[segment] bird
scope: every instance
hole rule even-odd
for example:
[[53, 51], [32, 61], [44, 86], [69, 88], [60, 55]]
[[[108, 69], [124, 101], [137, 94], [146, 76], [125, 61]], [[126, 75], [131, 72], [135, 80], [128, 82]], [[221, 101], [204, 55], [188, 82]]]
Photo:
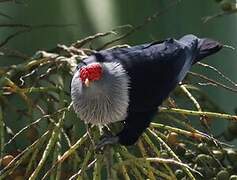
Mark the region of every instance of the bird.
[[97, 148], [102, 148], [107, 145], [118, 144], [127, 146], [135, 144], [139, 138], [149, 125], [153, 118], [157, 113], [157, 109], [175, 88], [184, 78], [193, 65], [206, 57], [219, 51], [223, 46], [220, 42], [207, 38], [199, 38], [191, 33], [178, 39], [172, 38], [168, 38], [164, 40], [147, 43], [130, 47], [116, 48], [107, 49], [96, 52], [79, 62], [76, 69], [71, 82], [71, 97], [74, 109], [78, 115], [86, 124], [99, 125], [105, 126], [114, 122], [123, 121], [123, 129], [115, 135], [104, 136], [97, 145]]

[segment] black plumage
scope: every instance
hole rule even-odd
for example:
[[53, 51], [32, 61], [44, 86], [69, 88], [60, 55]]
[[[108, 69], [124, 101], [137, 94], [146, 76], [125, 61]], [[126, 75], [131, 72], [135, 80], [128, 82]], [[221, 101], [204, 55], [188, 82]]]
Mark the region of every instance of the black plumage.
[[124, 119], [125, 123], [123, 130], [119, 133], [117, 135], [119, 143], [125, 145], [129, 145], [134, 144], [144, 130], [148, 127], [151, 120], [157, 112], [157, 107], [161, 105], [163, 101], [167, 98], [169, 94], [183, 79], [194, 63], [220, 50], [222, 45], [216, 41], [204, 38], [200, 39], [193, 35], [187, 35], [178, 40], [170, 38], [163, 41], [140, 45], [128, 48], [118, 48], [100, 51], [94, 54], [94, 58], [89, 58], [84, 60], [85, 65], [92, 61], [96, 61], [100, 63], [109, 62], [117, 62], [121, 64], [126, 71], [130, 80], [129, 89], [129, 105], [127, 111], [127, 117]]

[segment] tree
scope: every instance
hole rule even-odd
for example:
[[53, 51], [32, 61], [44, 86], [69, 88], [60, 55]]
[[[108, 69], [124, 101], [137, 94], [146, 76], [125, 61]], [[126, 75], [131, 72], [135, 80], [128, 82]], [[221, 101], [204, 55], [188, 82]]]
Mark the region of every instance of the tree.
[[[234, 177], [237, 171], [236, 160], [237, 156], [236, 147], [231, 147], [225, 142], [236, 138], [237, 116], [223, 112], [195, 82], [203, 81], [208, 84], [233, 92], [233, 100], [237, 91], [236, 84], [215, 67], [200, 62], [199, 65], [216, 73], [216, 77], [225, 79], [225, 83], [202, 74], [190, 72], [184, 83], [178, 87], [160, 109], [157, 118], [139, 140], [137, 144], [131, 147], [116, 146], [108, 147], [101, 153], [95, 152], [93, 142], [97, 142], [101, 132], [97, 127], [90, 127], [87, 133], [84, 124], [78, 120], [72, 108], [69, 90], [70, 82], [76, 63], [96, 50], [112, 47], [125, 45], [120, 41], [145, 27], [154, 20], [175, 7], [177, 3], [173, 3], [165, 8], [146, 18], [144, 22], [137, 26], [125, 25], [110, 31], [93, 35], [67, 45], [58, 45], [54, 48], [36, 52], [31, 58], [17, 50], [7, 47], [9, 40], [16, 38], [20, 34], [41, 28], [58, 27], [66, 27], [62, 24], [49, 24], [33, 25], [5, 23], [1, 26], [19, 28], [20, 30], [7, 36], [2, 42], [0, 47], [4, 57], [13, 56], [17, 59], [22, 59], [21, 63], [10, 62], [7, 66], [0, 67], [0, 135], [1, 161], [0, 178], [15, 178], [26, 177], [32, 179], [41, 178], [64, 179], [68, 178], [75, 179], [126, 179], [142, 179], [146, 178], [153, 179], [181, 179], [185, 177], [189, 179], [204, 179], [216, 177], [223, 179], [230, 176]], [[210, 127], [217, 119], [232, 121], [226, 129], [222, 128], [223, 133], [217, 136]], [[106, 38], [105, 43], [92, 48], [93, 43], [102, 38]], [[114, 131], [118, 130], [120, 123], [110, 126]], [[202, 126], [195, 125], [191, 122], [200, 119]], [[226, 12], [223, 8], [225, 1], [220, 7]]]

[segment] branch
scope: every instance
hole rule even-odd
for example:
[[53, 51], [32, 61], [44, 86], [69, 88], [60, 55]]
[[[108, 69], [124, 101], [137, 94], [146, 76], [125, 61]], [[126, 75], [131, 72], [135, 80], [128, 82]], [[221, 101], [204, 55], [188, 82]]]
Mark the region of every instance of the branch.
[[223, 113], [207, 112], [201, 111], [203, 112], [190, 110], [174, 108], [169, 108], [161, 107], [160, 109], [159, 107], [159, 112], [166, 113], [174, 113], [187, 115], [194, 116], [205, 116], [213, 118], [217, 118], [226, 119], [232, 121], [237, 122], [237, 116], [235, 115], [231, 115]]
[[232, 88], [225, 85], [212, 79], [207, 77], [207, 76], [193, 72], [188, 72], [188, 74], [190, 74], [194, 76], [198, 77], [205, 80], [209, 82], [208, 84], [213, 84], [211, 85], [219, 86], [223, 88], [236, 93], [237, 91], [237, 89]]

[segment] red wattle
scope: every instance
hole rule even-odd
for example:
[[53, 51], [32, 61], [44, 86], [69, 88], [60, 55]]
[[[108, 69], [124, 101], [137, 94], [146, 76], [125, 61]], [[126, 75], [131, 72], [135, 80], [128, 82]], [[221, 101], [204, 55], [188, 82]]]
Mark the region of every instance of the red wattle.
[[84, 81], [85, 83], [86, 78], [87, 79], [90, 81], [99, 80], [101, 78], [102, 74], [102, 68], [100, 64], [98, 63], [93, 63], [95, 64], [90, 64], [86, 66], [81, 67], [80, 72], [80, 77], [83, 83]]

